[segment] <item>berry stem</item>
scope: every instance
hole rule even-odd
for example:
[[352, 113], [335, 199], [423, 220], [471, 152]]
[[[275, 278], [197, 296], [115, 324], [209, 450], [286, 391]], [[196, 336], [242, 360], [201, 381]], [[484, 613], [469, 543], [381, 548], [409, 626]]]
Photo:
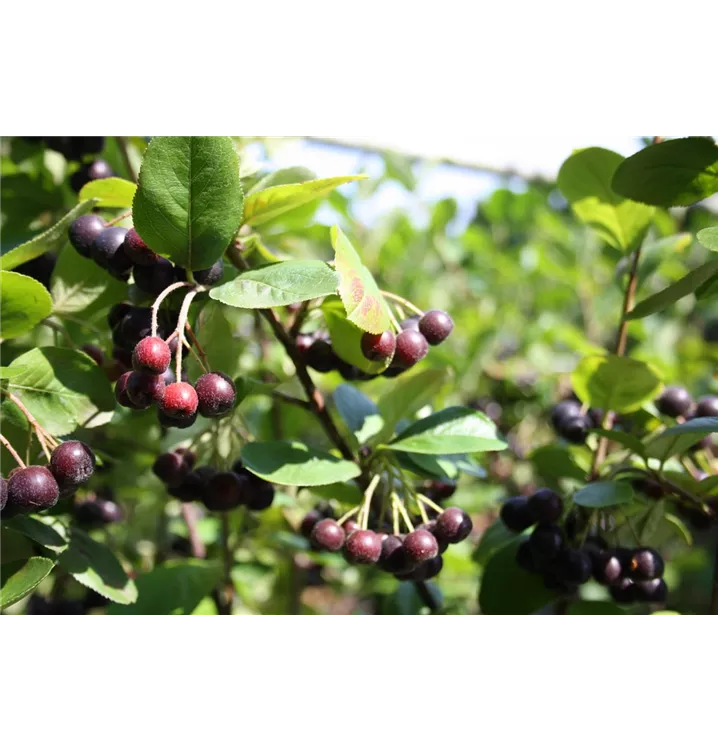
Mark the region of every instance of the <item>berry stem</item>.
[[427, 497], [419, 493], [417, 493], [416, 497], [420, 504], [426, 505], [434, 510], [440, 514], [444, 511], [440, 506], [431, 500]]
[[394, 495], [393, 494], [391, 499], [392, 507], [392, 518], [393, 532], [395, 536], [398, 536], [400, 532], [399, 519], [398, 506]]
[[206, 554], [206, 549], [204, 544], [198, 533], [195, 509], [191, 503], [181, 503], [181, 509], [182, 515], [188, 530], [188, 536], [190, 541], [192, 554], [194, 558], [205, 558]]
[[415, 314], [422, 316], [424, 312], [419, 308], [404, 298], [388, 291], [380, 290], [380, 291], [383, 296], [396, 302]]
[[129, 217], [132, 215], [132, 211], [128, 211], [124, 213], [107, 222], [106, 225], [107, 227], [112, 226]]
[[185, 328], [185, 329], [188, 334], [193, 346], [197, 351], [201, 358], [204, 365], [206, 371], [210, 371], [211, 369], [208, 362], [206, 354], [198, 340], [189, 322], [187, 322]]
[[133, 168], [129, 155], [129, 150], [128, 152], [126, 137], [122, 136], [116, 136], [115, 139], [122, 156], [128, 175], [132, 181], [137, 182], [138, 177]]
[[[192, 286], [189, 282], [180, 281], [170, 285], [158, 295], [152, 306], [151, 332], [151, 336], [154, 337], [157, 335], [158, 322], [158, 315], [160, 306], [163, 300], [176, 289]], [[178, 328], [177, 331], [182, 330]]]
[[54, 448], [60, 443], [44, 430], [18, 397], [11, 393], [6, 391], [1, 391], [4, 395], [17, 405], [24, 415], [33, 429], [39, 442], [49, 461], [49, 454], [47, 444]]
[[378, 474], [373, 477], [366, 490], [364, 500], [361, 524], [361, 528], [366, 530], [368, 527], [369, 512], [373, 495], [381, 478], [381, 474]]
[[49, 318], [47, 318], [40, 322], [45, 326], [61, 334], [66, 340], [70, 347], [79, 351], [79, 347], [77, 347], [67, 330], [59, 323]]
[[341, 517], [337, 522], [341, 526], [344, 522], [348, 520], [358, 513], [362, 509], [362, 505], [357, 505]]
[[[176, 349], [175, 368], [175, 374], [177, 383], [181, 383], [182, 351], [182, 333], [185, 327], [190, 306], [194, 297], [199, 293], [200, 289], [194, 289], [188, 292], [183, 301], [180, 311], [176, 330], [180, 340]], [[153, 308], [153, 319], [157, 312]], [[154, 319], [152, 324], [156, 323]]]
[[426, 511], [424, 503], [417, 494], [416, 500], [419, 512], [420, 515], [424, 524], [428, 524], [430, 520]]
[[403, 502], [396, 492], [393, 493], [393, 498], [395, 498], [398, 509], [405, 524], [409, 531], [412, 532], [414, 531], [414, 527], [409, 516], [405, 506]]
[[22, 468], [26, 468], [26, 465], [22, 459], [9, 442], [1, 433], [0, 436], [0, 441], [6, 448], [13, 458], [18, 464]]
[[[322, 394], [316, 387], [304, 364], [293, 340], [289, 335], [271, 308], [259, 310], [261, 314], [269, 324], [275, 336], [282, 345], [293, 363], [298, 377], [307, 395], [310, 407], [320, 422], [330, 441], [334, 444], [345, 459], [354, 460], [353, 453], [339, 431], [326, 407]], [[244, 246], [241, 241], [237, 241], [228, 248], [226, 255], [230, 262], [240, 270], [246, 270], [250, 267], [242, 253]]]

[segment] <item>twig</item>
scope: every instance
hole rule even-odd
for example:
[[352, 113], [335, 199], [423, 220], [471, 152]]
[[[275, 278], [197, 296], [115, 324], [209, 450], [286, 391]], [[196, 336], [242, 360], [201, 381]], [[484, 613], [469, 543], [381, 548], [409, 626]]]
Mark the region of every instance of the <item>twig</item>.
[[53, 320], [47, 318], [43, 320], [42, 319], [41, 324], [49, 328], [62, 334], [71, 348], [75, 349], [79, 348], [75, 344], [69, 333], [67, 331], [62, 325]]
[[3, 391], [4, 395], [17, 405], [24, 415], [34, 430], [38, 440], [49, 461], [49, 453], [45, 440], [52, 448], [60, 444], [48, 433], [44, 430], [18, 397], [8, 391]]
[[193, 346], [201, 358], [204, 365], [207, 371], [210, 371], [211, 369], [208, 362], [206, 354], [194, 333], [194, 332], [189, 322], [186, 322], [185, 329], [188, 334]]
[[128, 211], [124, 213], [105, 223], [107, 227], [112, 226], [129, 217], [132, 215], [132, 211]]
[[310, 402], [292, 396], [278, 391], [273, 391], [270, 395], [271, 397], [288, 404], [311, 411], [312, 409]]
[[1, 433], [0, 435], [0, 441], [6, 448], [11, 455], [21, 468], [26, 468], [26, 465], [22, 459], [9, 442]]
[[186, 524], [193, 557], [201, 559], [206, 556], [206, 549], [204, 544], [199, 535], [196, 522], [196, 517], [192, 503], [182, 503], [181, 508], [182, 515]]

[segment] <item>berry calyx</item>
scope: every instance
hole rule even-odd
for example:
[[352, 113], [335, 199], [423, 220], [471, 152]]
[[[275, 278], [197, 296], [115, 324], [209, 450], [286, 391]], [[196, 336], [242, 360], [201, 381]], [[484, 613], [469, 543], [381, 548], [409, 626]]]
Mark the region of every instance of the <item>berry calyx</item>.
[[345, 532], [337, 522], [332, 519], [325, 518], [321, 520], [313, 527], [310, 538], [313, 547], [318, 550], [325, 550], [335, 552], [341, 549], [345, 540]]
[[407, 535], [403, 542], [403, 546], [409, 559], [415, 563], [421, 563], [434, 557], [439, 554], [439, 546], [435, 537], [428, 531], [424, 529], [417, 529]]
[[166, 389], [164, 379], [161, 375], [157, 375], [141, 372], [131, 372], [126, 382], [126, 394], [132, 404], [139, 409], [144, 409], [149, 408], [152, 404], [161, 400]]
[[48, 509], [56, 504], [59, 497], [59, 487], [51, 471], [45, 467], [39, 466], [30, 466], [12, 471], [8, 479], [7, 495], [7, 506], [20, 513], [33, 513]]
[[243, 504], [248, 480], [244, 476], [231, 472], [219, 472], [213, 475], [206, 484], [202, 493], [202, 502], [209, 510], [221, 512], [229, 511]]
[[528, 509], [527, 498], [522, 496], [507, 498], [503, 504], [500, 511], [500, 517], [506, 528], [513, 532], [520, 533], [535, 523]]
[[344, 546], [344, 555], [347, 561], [354, 564], [375, 564], [379, 559], [382, 552], [382, 543], [378, 535], [374, 531], [358, 529], [352, 532], [346, 539]]
[[664, 571], [664, 561], [660, 554], [655, 550], [651, 548], [641, 548], [633, 551], [630, 561], [630, 567], [627, 572], [635, 581], [655, 579], [661, 577]]
[[390, 329], [379, 334], [365, 332], [362, 336], [360, 344], [362, 352], [365, 358], [371, 361], [378, 361], [390, 359], [394, 356], [396, 345], [396, 338], [394, 334]]
[[450, 507], [443, 511], [436, 519], [435, 534], [438, 538], [451, 544], [455, 544], [462, 541], [468, 537], [473, 527], [471, 519], [467, 513], [458, 507]]
[[224, 264], [221, 258], [208, 269], [197, 270], [192, 273], [196, 282], [204, 286], [211, 286], [221, 281], [224, 273]]
[[433, 346], [440, 344], [450, 335], [454, 327], [453, 319], [445, 312], [440, 310], [430, 310], [423, 315], [420, 319], [418, 325], [419, 330], [429, 344]]
[[686, 389], [678, 386], [671, 386], [664, 389], [658, 398], [655, 403], [658, 410], [663, 414], [667, 416], [674, 417], [685, 416], [690, 410], [692, 406], [692, 398]]
[[529, 512], [536, 522], [545, 523], [552, 523], [559, 520], [563, 512], [563, 502], [560, 496], [553, 491], [547, 488], [543, 488], [538, 490], [528, 497], [527, 503]]
[[74, 249], [81, 255], [86, 258], [90, 258], [92, 254], [92, 249], [95, 241], [99, 235], [105, 228], [105, 223], [99, 215], [95, 214], [88, 214], [75, 219], [70, 226], [68, 233], [70, 242]]
[[197, 393], [193, 386], [185, 382], [173, 383], [166, 387], [159, 401], [159, 406], [161, 413], [168, 417], [188, 419], [196, 414], [198, 406], [198, 398]]
[[408, 329], [403, 331], [396, 336], [396, 346], [393, 364], [407, 369], [413, 366], [426, 356], [429, 347], [426, 338], [417, 330]]
[[139, 341], [133, 350], [132, 359], [133, 368], [137, 371], [158, 375], [162, 375], [169, 367], [171, 360], [171, 354], [169, 346], [162, 338], [155, 336], [148, 336]]
[[227, 413], [233, 408], [236, 398], [236, 389], [231, 379], [225, 374], [221, 372], [211, 372], [203, 375], [196, 381], [195, 388], [198, 400], [198, 409], [200, 414], [205, 417], [218, 417]]
[[695, 417], [718, 417], [718, 396], [705, 396], [697, 401], [695, 412]]
[[52, 452], [49, 466], [50, 470], [58, 484], [59, 490], [63, 493], [87, 482], [94, 472], [96, 464], [95, 454], [86, 444], [79, 441], [72, 440], [62, 443]]
[[133, 227], [127, 233], [125, 240], [125, 252], [133, 264], [140, 266], [151, 266], [157, 261], [158, 257], [145, 243]]

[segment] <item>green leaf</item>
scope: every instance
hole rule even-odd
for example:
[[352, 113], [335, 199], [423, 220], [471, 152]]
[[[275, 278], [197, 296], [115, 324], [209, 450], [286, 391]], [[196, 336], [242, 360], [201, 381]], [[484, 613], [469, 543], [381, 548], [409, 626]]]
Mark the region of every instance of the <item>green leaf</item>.
[[42, 557], [31, 557], [26, 560], [19, 560], [2, 564], [0, 568], [0, 608], [4, 608], [20, 600], [32, 592], [50, 572], [54, 566], [53, 560]]
[[361, 471], [354, 462], [341, 459], [330, 454], [314, 450], [299, 442], [279, 441], [248, 442], [242, 450], [241, 457], [246, 468], [253, 473], [271, 482], [278, 484], [301, 486], [315, 486], [347, 481], [360, 475]]
[[624, 196], [643, 203], [656, 206], [686, 206], [708, 197], [718, 191], [718, 147], [711, 139], [702, 137], [689, 137], [667, 141], [649, 146], [625, 160], [614, 173], [612, 185], [614, 190]]
[[639, 538], [642, 545], [652, 545], [654, 541], [653, 537], [663, 523], [666, 509], [666, 504], [665, 500], [661, 500], [654, 503], [643, 520], [639, 533]]
[[10, 380], [18, 375], [23, 372], [27, 368], [23, 367], [19, 367], [12, 365], [14, 366], [4, 366], [0, 367], [0, 380], [5, 381]]
[[80, 216], [90, 212], [95, 205], [94, 199], [80, 203], [54, 225], [36, 237], [9, 251], [0, 258], [0, 269], [8, 271], [47, 252], [54, 251], [67, 241], [67, 232], [71, 223]]
[[314, 180], [295, 184], [281, 184], [254, 191], [247, 195], [245, 203], [244, 218], [244, 223], [253, 226], [257, 226], [273, 219], [280, 215], [300, 206], [323, 197], [339, 186], [346, 183], [366, 179], [366, 175], [344, 176]]
[[232, 281], [210, 290], [210, 297], [230, 306], [248, 309], [261, 309], [287, 305], [336, 293], [339, 278], [327, 263], [315, 260], [281, 262], [243, 272]]
[[247, 397], [254, 395], [265, 395], [270, 396], [276, 389], [276, 383], [267, 383], [248, 377], [240, 376], [235, 379], [234, 382], [237, 393], [237, 404]]
[[133, 182], [117, 177], [111, 177], [92, 181], [84, 185], [80, 191], [79, 196], [80, 201], [95, 199], [98, 208], [128, 208], [132, 206], [137, 187]]
[[391, 437], [396, 426], [401, 419], [413, 416], [421, 408], [431, 403], [432, 399], [442, 388], [448, 379], [449, 369], [428, 369], [409, 376], [403, 376], [395, 381], [391, 389], [383, 394], [378, 402], [379, 411], [385, 421], [385, 429], [381, 432], [384, 438]]
[[241, 223], [243, 201], [237, 155], [230, 137], [159, 137], [153, 138], [146, 150], [139, 177], [139, 184], [133, 203], [133, 221], [138, 233], [155, 252], [167, 257], [179, 266], [195, 270], [208, 268], [221, 257]]
[[601, 428], [594, 428], [591, 432], [607, 438], [612, 441], [629, 449], [639, 456], [643, 456], [645, 452], [645, 448], [640, 439], [628, 433], [617, 430], [605, 430]]
[[247, 191], [246, 198], [247, 202], [252, 194], [257, 193], [271, 187], [307, 182], [316, 179], [316, 174], [306, 167], [300, 166], [279, 169], [265, 176], [256, 182], [251, 189]]
[[371, 273], [363, 264], [359, 256], [344, 233], [336, 226], [331, 228], [331, 240], [335, 253], [335, 266], [340, 278], [339, 293], [347, 313], [347, 318], [361, 329], [374, 333], [380, 333], [392, 327], [388, 307]]
[[356, 438], [358, 443], [362, 445], [379, 433], [383, 425], [383, 421], [374, 402], [357, 389], [347, 384], [341, 384], [334, 392], [333, 397], [334, 403], [343, 421]]
[[613, 355], [592, 355], [581, 360], [572, 375], [572, 385], [579, 399], [592, 407], [624, 413], [635, 411], [644, 403], [656, 397], [663, 387], [660, 378], [652, 367], [644, 362], [625, 357], [620, 357]]
[[[0, 565], [4, 565], [10, 562], [24, 561], [33, 556], [34, 552], [32, 542], [26, 537], [18, 532], [8, 523], [0, 527]], [[0, 585], [3, 580], [0, 577]]]
[[73, 576], [77, 581], [112, 601], [122, 604], [131, 604], [137, 600], [137, 590], [134, 582], [130, 579], [113, 553], [106, 545], [98, 542], [81, 530], [73, 527], [70, 531], [69, 546], [58, 558], [58, 565]]
[[399, 434], [395, 441], [385, 447], [392, 450], [432, 454], [471, 453], [501, 450], [507, 447], [506, 443], [498, 434], [496, 426], [490, 418], [481, 412], [466, 407], [454, 406], [435, 413], [411, 425]]
[[709, 227], [699, 231], [696, 236], [699, 243], [708, 249], [712, 251], [718, 252], [718, 227]]
[[473, 560], [480, 565], [484, 566], [493, 555], [511, 543], [515, 542], [517, 535], [508, 529], [501, 520], [497, 520], [487, 528], [480, 537], [479, 542], [472, 556]]
[[664, 461], [671, 456], [683, 454], [707, 435], [718, 432], [718, 417], [700, 417], [669, 428], [649, 442], [646, 447], [646, 456]]
[[66, 528], [54, 517], [44, 517], [40, 520], [31, 516], [18, 516], [9, 521], [8, 526], [14, 530], [22, 534], [36, 543], [50, 550], [54, 555], [58, 555], [68, 547], [68, 538]]
[[666, 514], [664, 517], [664, 521], [671, 526], [672, 526], [677, 535], [684, 541], [687, 546], [692, 546], [693, 542], [692, 534], [683, 521], [679, 518], [671, 514]]
[[693, 270], [681, 279], [665, 289], [640, 302], [626, 315], [626, 319], [631, 320], [642, 318], [660, 311], [665, 310], [680, 299], [694, 292], [703, 284], [718, 275], [718, 260], [712, 260]]
[[70, 314], [83, 310], [98, 299], [110, 287], [121, 288], [126, 286], [121, 282], [112, 278], [107, 272], [92, 261], [81, 256], [72, 247], [66, 247], [60, 254], [51, 278], [51, 291], [54, 304], [54, 313], [59, 315]]
[[112, 388], [105, 374], [88, 355], [74, 350], [54, 347], [34, 348], [14, 360], [13, 365], [25, 367], [24, 371], [13, 379], [8, 390], [18, 396], [44, 429], [54, 435], [67, 435], [97, 412], [114, 411], [115, 402]]
[[575, 461], [567, 446], [556, 444], [541, 447], [532, 452], [530, 459], [539, 474], [547, 479], [571, 478], [581, 482], [585, 479], [586, 473]]
[[43, 285], [34, 279], [19, 273], [4, 271], [0, 271], [0, 319], [2, 323], [1, 335], [5, 339], [14, 338], [30, 331], [42, 320], [52, 312], [52, 299]]
[[524, 571], [516, 562], [516, 553], [522, 538], [515, 538], [514, 541], [504, 546], [489, 558], [482, 577], [479, 596], [479, 604], [482, 614], [491, 615], [521, 615], [532, 614], [549, 604], [556, 598], [556, 594], [546, 589], [541, 576]]
[[371, 361], [364, 357], [361, 348], [361, 340], [365, 332], [353, 323], [348, 320], [346, 311], [340, 299], [334, 295], [324, 301], [321, 308], [331, 339], [333, 349], [341, 359], [367, 373], [376, 374], [385, 370], [391, 360], [377, 361]]
[[573, 500], [575, 504], [585, 507], [594, 508], [603, 508], [626, 504], [631, 502], [633, 498], [633, 491], [630, 484], [623, 482], [606, 481], [602, 482], [594, 482], [587, 485], [576, 492], [573, 496]]
[[576, 601], [569, 604], [566, 614], [571, 615], [623, 615], [627, 614], [626, 610], [612, 602], [604, 601]]
[[170, 561], [156, 567], [151, 571], [138, 576], [136, 583], [138, 594], [136, 602], [127, 606], [112, 605], [108, 609], [108, 615], [191, 615], [198, 605], [220, 582], [222, 571], [221, 564], [216, 561], [193, 560]]
[[557, 180], [559, 188], [570, 203], [574, 212], [581, 221], [594, 228], [603, 239], [614, 247], [625, 252], [630, 252], [640, 244], [652, 219], [654, 209], [626, 199], [616, 194], [610, 185], [615, 171], [624, 160], [620, 154], [601, 148], [588, 148], [572, 154], [560, 168]]

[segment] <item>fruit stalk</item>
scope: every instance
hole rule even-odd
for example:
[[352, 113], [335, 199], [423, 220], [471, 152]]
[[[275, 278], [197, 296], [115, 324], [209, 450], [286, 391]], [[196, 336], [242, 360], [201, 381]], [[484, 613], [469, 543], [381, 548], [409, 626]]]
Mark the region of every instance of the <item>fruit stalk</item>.
[[26, 465], [18, 454], [6, 438], [0, 433], [0, 441], [6, 448], [11, 455], [21, 468], [26, 468]]

